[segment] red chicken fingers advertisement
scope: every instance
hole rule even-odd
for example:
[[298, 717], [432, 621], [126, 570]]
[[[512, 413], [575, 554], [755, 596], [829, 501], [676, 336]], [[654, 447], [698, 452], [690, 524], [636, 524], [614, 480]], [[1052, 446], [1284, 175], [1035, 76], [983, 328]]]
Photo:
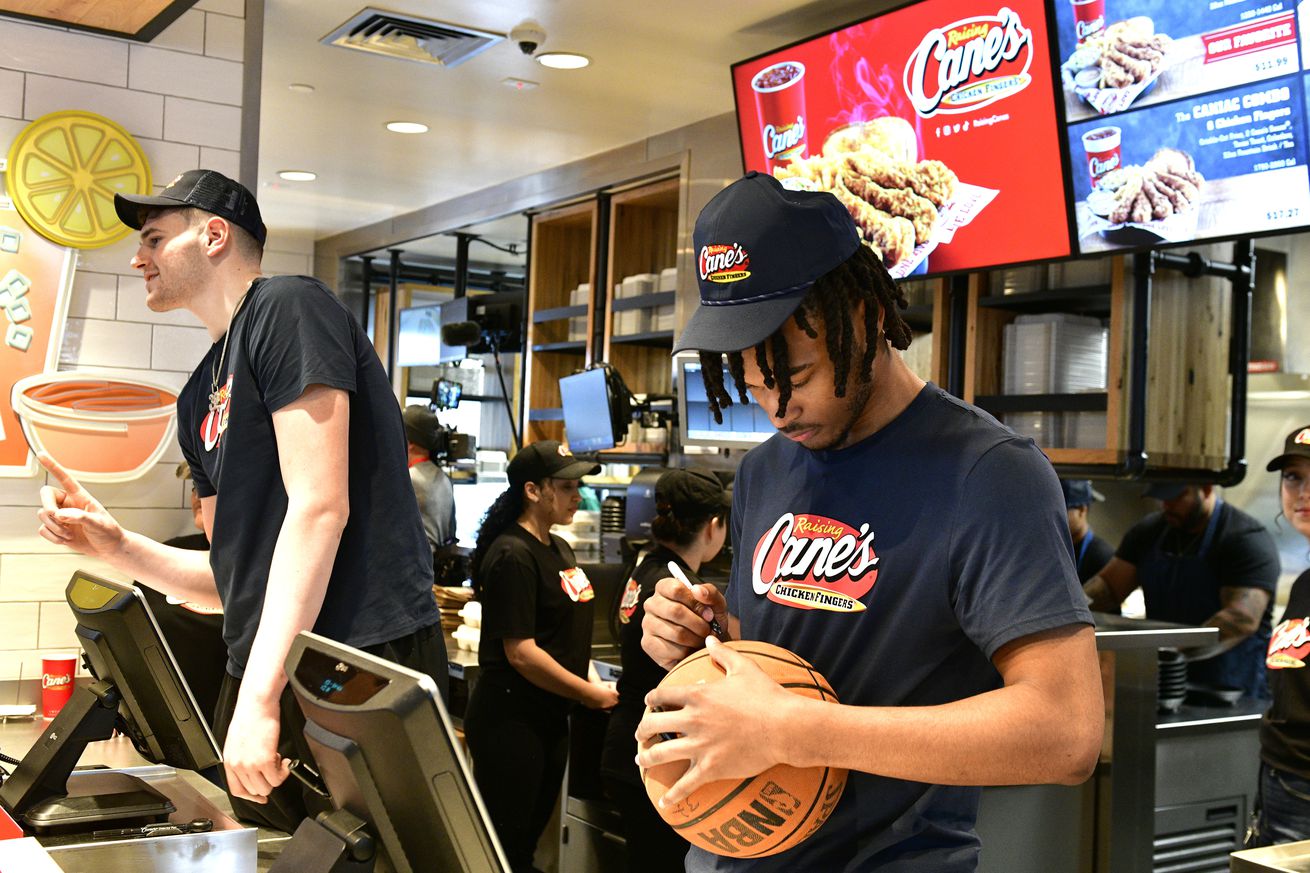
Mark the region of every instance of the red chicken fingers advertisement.
[[1041, 0], [929, 0], [733, 65], [733, 79], [745, 168], [773, 173], [788, 188], [831, 191], [851, 213], [867, 245], [879, 254], [894, 277], [969, 270], [1004, 264], [1069, 256], [1070, 245], [1046, 14]]

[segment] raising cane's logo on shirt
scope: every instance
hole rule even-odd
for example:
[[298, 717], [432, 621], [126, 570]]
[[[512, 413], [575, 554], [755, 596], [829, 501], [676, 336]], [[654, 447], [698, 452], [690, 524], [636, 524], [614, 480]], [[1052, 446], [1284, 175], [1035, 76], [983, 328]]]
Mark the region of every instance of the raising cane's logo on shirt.
[[226, 384], [211, 397], [211, 408], [201, 424], [200, 429], [200, 435], [206, 451], [213, 451], [218, 444], [228, 425], [233, 381], [234, 375], [229, 375]]
[[1305, 662], [1310, 653], [1310, 618], [1286, 619], [1274, 629], [1271, 635], [1266, 662], [1267, 667], [1271, 669], [1302, 668], [1306, 666]]
[[759, 541], [753, 554], [752, 579], [755, 593], [788, 607], [851, 613], [864, 611], [866, 607], [861, 598], [873, 588], [878, 575], [879, 559], [873, 547], [875, 535], [867, 523], [855, 528], [843, 522], [817, 515], [786, 513], [779, 517]]
[[903, 77], [905, 91], [919, 116], [928, 117], [938, 113], [956, 114], [974, 111], [1022, 91], [1032, 80], [1029, 70], [1033, 57], [1032, 33], [1013, 10], [1003, 7], [993, 16], [980, 16], [964, 19], [929, 31], [908, 58]]
[[707, 244], [701, 248], [698, 259], [698, 267], [701, 280], [719, 283], [729, 283], [743, 280], [751, 275], [749, 268], [750, 262], [748, 253], [740, 244], [734, 243], [730, 245], [718, 244]]
[[594, 590], [585, 572], [577, 567], [559, 571], [562, 589], [573, 602], [588, 602], [594, 598]]

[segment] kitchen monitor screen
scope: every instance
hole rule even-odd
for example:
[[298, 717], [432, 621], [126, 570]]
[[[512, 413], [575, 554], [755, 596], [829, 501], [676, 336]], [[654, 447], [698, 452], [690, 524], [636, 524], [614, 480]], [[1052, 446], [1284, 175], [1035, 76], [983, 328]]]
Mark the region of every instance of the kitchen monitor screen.
[[1078, 252], [1089, 253], [1278, 231], [1310, 224], [1310, 182], [1307, 175], [1307, 45], [1304, 32], [1310, 7], [1287, 0], [1224, 0], [1220, 2], [1178, 2], [1174, 0], [1064, 0], [1054, 3], [1060, 85], [1067, 124], [1066, 132]]
[[1055, 80], [1051, 67], [1047, 12], [1042, 0], [925, 0], [732, 66], [744, 168], [773, 174], [787, 187], [834, 192], [852, 215], [866, 243], [880, 256], [894, 277], [972, 270], [1003, 264], [1065, 257], [1071, 254], [1060, 132], [1055, 113]]
[[614, 448], [626, 435], [626, 422], [617, 422], [613, 410], [613, 395], [607, 367], [599, 367], [561, 378], [559, 383], [567, 444], [572, 452], [591, 452]]
[[726, 365], [723, 374], [724, 383], [733, 399], [733, 405], [721, 410], [722, 422], [716, 422], [710, 410], [699, 357], [696, 352], [682, 352], [674, 356], [675, 380], [678, 392], [678, 407], [683, 444], [720, 447], [750, 447], [766, 440], [777, 431], [765, 410], [753, 402], [741, 403]]

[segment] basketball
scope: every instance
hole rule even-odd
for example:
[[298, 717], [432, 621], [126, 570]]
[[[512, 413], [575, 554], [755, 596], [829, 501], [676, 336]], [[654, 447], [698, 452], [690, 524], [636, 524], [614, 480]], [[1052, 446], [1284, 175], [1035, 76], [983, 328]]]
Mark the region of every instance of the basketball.
[[[689, 763], [684, 760], [662, 764], [641, 772], [646, 790], [661, 817], [688, 842], [714, 854], [736, 858], [758, 858], [782, 852], [804, 841], [823, 824], [839, 800], [847, 778], [847, 770], [824, 767], [800, 768], [781, 763], [754, 777], [710, 782], [670, 808], [659, 808], [658, 801], [686, 770]], [[786, 649], [759, 641], [732, 641], [724, 644], [748, 657], [788, 691], [815, 699], [837, 702], [831, 686], [807, 661]], [[660, 683], [661, 687], [720, 681], [726, 674], [703, 649], [676, 665]]]

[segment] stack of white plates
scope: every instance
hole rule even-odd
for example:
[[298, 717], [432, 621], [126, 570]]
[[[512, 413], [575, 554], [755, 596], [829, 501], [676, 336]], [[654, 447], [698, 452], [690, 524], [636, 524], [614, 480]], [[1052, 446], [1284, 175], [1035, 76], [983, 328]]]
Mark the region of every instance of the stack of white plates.
[[[1074, 393], [1105, 390], [1108, 332], [1097, 318], [1059, 313], [1020, 316], [1004, 329], [1002, 371], [1003, 393], [1016, 395]], [[1032, 436], [1044, 447], [1104, 445], [1105, 416], [1100, 413], [1025, 412], [1006, 415], [1006, 423], [1017, 431]]]

